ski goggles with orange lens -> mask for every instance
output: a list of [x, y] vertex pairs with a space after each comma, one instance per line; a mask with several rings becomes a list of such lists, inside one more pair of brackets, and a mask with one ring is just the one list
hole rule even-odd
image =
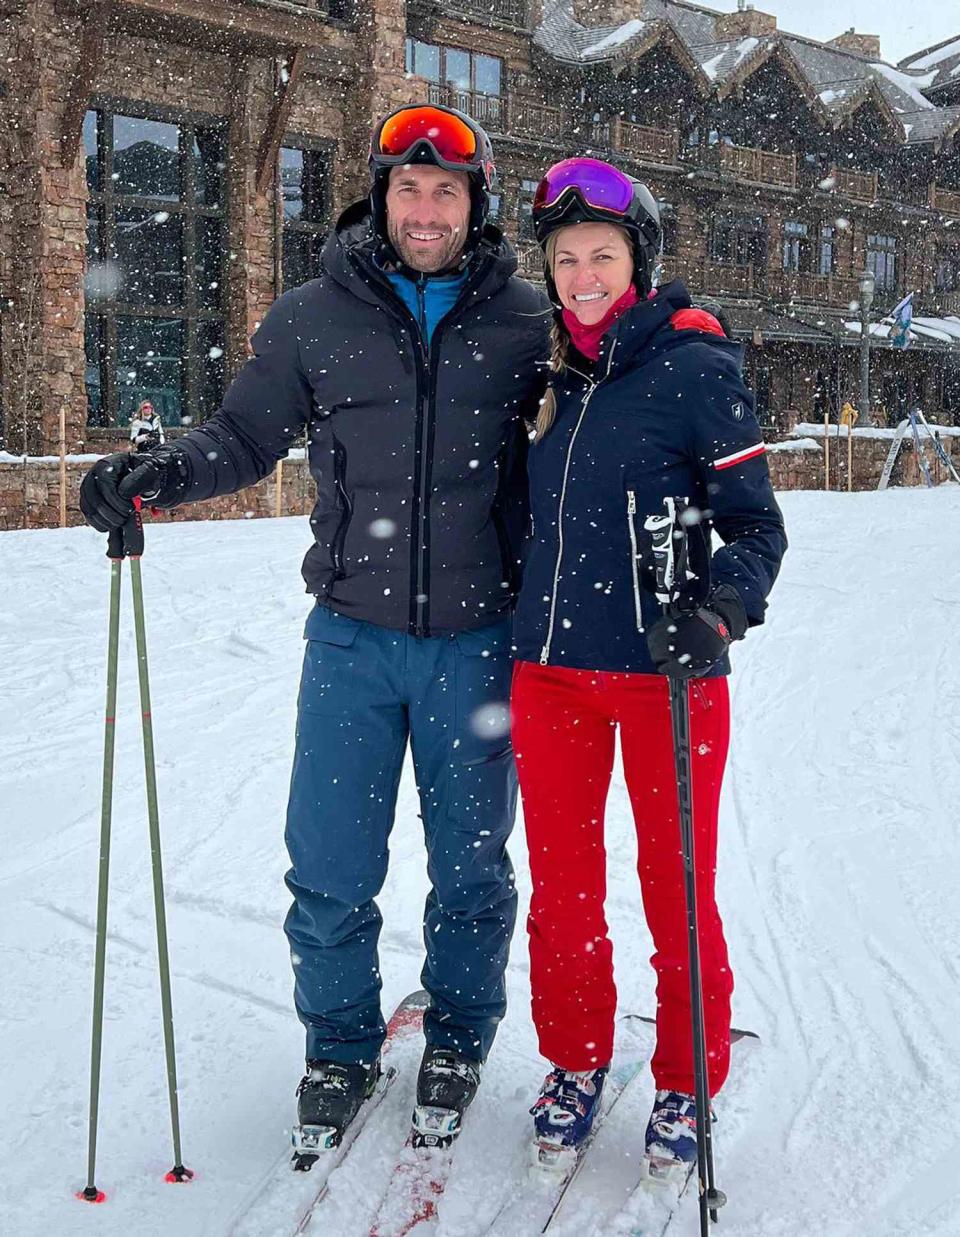
[[487, 188], [491, 186], [495, 174], [488, 140], [482, 131], [465, 115], [438, 106], [426, 105], [412, 105], [400, 109], [384, 119], [373, 133], [370, 160], [375, 166], [388, 167], [417, 161], [423, 147], [431, 155], [430, 162], [451, 171], [482, 172]]

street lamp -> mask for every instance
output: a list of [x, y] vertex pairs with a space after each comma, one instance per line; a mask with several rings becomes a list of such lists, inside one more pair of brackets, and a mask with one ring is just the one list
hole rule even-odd
[[870, 348], [869, 311], [873, 301], [876, 282], [874, 272], [865, 269], [859, 277], [859, 306], [861, 329], [860, 358], [860, 423], [865, 426], [871, 424], [869, 396], [869, 352]]

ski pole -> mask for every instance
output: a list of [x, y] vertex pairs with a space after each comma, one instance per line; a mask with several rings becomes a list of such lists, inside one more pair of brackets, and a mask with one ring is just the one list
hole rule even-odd
[[167, 1076], [174, 1156], [174, 1166], [166, 1175], [166, 1181], [179, 1182], [189, 1181], [194, 1175], [182, 1162], [173, 1018], [158, 806], [144, 611], [140, 560], [143, 549], [143, 537], [141, 505], [138, 497], [135, 502], [133, 549], [127, 551], [131, 560], [131, 574], [142, 722], [143, 743], [158, 953], [159, 974]]
[[87, 1202], [102, 1202], [106, 1196], [95, 1186], [96, 1152], [102, 1046], [106, 940], [112, 812], [113, 767], [114, 763], [121, 572], [123, 557], [123, 534], [110, 533], [107, 554], [111, 561], [111, 579], [108, 634], [107, 689], [105, 719], [95, 960], [93, 1020], [91, 1049], [90, 1098], [88, 1150], [87, 1185], [77, 1196]]
[[77, 1196], [88, 1202], [102, 1202], [106, 1196], [94, 1185], [102, 1046], [106, 941], [115, 729], [121, 569], [124, 557], [130, 557], [143, 734], [143, 740], [156, 919], [163, 1025], [175, 1164], [165, 1178], [169, 1182], [189, 1182], [194, 1173], [182, 1163], [169, 963], [163, 883], [143, 600], [140, 564], [144, 543], [140, 498], [136, 498], [134, 517], [122, 528], [109, 533], [107, 555], [111, 560], [111, 587], [104, 756], [92, 1046], [87, 1186]]
[[[668, 679], [686, 905], [696, 1113], [700, 1224], [701, 1237], [707, 1237], [710, 1221], [717, 1222], [718, 1210], [728, 1200], [715, 1184], [710, 1101], [707, 1066], [699, 939], [692, 787], [689, 694], [687, 680], [671, 675]], [[664, 498], [666, 515], [647, 517], [644, 528], [651, 533], [656, 577], [655, 593], [666, 617], [681, 613], [680, 593], [689, 580], [697, 578], [689, 572], [686, 531], [681, 518], [687, 501]]]

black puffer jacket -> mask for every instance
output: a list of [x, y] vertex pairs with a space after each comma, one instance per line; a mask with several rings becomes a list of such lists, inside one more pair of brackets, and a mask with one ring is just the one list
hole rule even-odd
[[515, 277], [516, 256], [497, 230], [488, 227], [457, 303], [435, 329], [428, 349], [417, 323], [377, 265], [365, 202], [348, 209], [324, 248], [322, 277], [280, 297], [253, 338], [254, 355], [229, 387], [220, 411], [174, 444], [181, 486], [173, 505], [236, 491], [265, 477], [308, 427], [310, 469], [319, 491], [311, 520], [315, 540], [302, 567], [308, 590], [340, 613], [419, 636], [444, 634], [484, 626], [511, 609], [517, 590], [520, 547], [528, 522], [525, 469], [527, 440], [522, 419], [533, 416], [544, 387], [549, 319], [546, 299], [531, 285]]

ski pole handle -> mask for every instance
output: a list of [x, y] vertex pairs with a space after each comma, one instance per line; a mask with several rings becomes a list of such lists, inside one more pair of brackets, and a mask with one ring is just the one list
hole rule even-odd
[[142, 518], [142, 498], [136, 495], [133, 499], [134, 512], [122, 528], [112, 529], [108, 535], [107, 557], [112, 560], [121, 560], [126, 557], [141, 558], [144, 548], [144, 536]]
[[668, 496], [664, 498], [665, 513], [649, 515], [644, 522], [644, 529], [650, 535], [655, 579], [654, 594], [666, 613], [675, 604], [685, 572], [686, 560], [686, 532], [679, 519], [678, 500]]

